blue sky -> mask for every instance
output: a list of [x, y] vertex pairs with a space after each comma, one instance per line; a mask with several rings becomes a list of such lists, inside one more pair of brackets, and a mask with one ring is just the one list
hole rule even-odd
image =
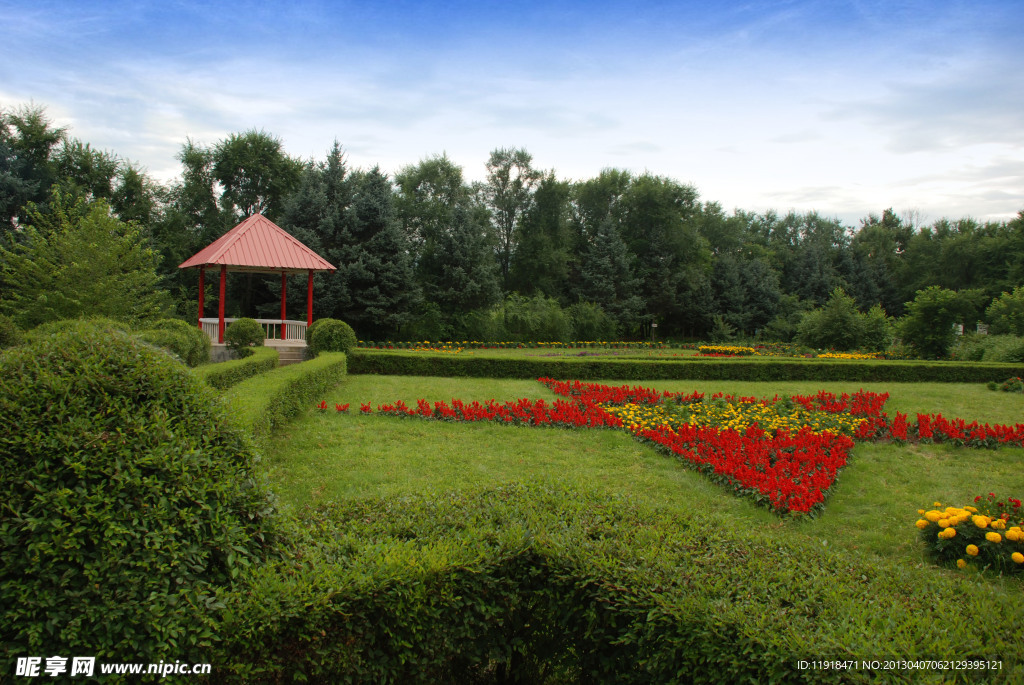
[[891, 207], [927, 223], [939, 218], [1011, 219], [1024, 205], [1024, 2], [998, 2], [625, 2], [248, 2], [0, 1], [0, 108], [37, 103], [76, 137], [141, 164], [155, 177], [166, 182], [181, 173], [175, 156], [187, 138], [209, 145], [234, 132], [260, 128], [280, 137], [292, 156], [322, 159], [335, 138], [343, 145], [351, 165], [394, 172], [432, 154], [447, 153], [471, 180], [482, 180], [489, 151], [499, 147], [526, 147], [537, 166], [573, 180], [591, 178], [608, 166], [663, 175], [694, 186], [703, 200], [720, 202], [724, 209], [818, 211], [856, 226], [860, 217]]

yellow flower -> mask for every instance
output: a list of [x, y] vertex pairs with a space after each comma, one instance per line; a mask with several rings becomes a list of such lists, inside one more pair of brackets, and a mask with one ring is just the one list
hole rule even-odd
[[1010, 556], [1014, 562], [1018, 564], [1024, 564], [1024, 555], [1019, 552], [1015, 552]]
[[971, 506], [966, 506], [968, 507], [964, 507], [965, 510], [972, 513], [977, 513], [978, 511], [975, 507]]
[[923, 515], [925, 514], [925, 510], [921, 509], [919, 509], [918, 512], [919, 515]]
[[940, 527], [944, 528], [948, 528], [950, 526], [950, 522], [949, 519], [941, 519], [937, 522]]
[[963, 558], [957, 560], [957, 567], [960, 569], [966, 568], [968, 564]]
[[917, 528], [923, 530], [930, 525], [929, 521], [923, 519], [919, 519], [915, 524]]
[[972, 517], [973, 523], [979, 528], [983, 529], [989, 526], [990, 520], [988, 517], [980, 515], [976, 515]]
[[985, 536], [986, 540], [995, 543], [999, 543], [1003, 540], [1000, 534], [995, 532], [988, 532]]
[[956, 536], [956, 529], [947, 527], [942, 531], [937, 536], [943, 539], [951, 539]]
[[941, 503], [937, 501], [933, 503], [934, 508], [935, 507], [940, 507], [941, 505]]
[[971, 556], [977, 556], [979, 553], [979, 548], [975, 545], [971, 544], [966, 546], [966, 553]]
[[1002, 518], [996, 519], [991, 522], [991, 528], [999, 530], [1004, 530], [1006, 527], [1006, 523]]
[[936, 510], [932, 510], [925, 513], [925, 518], [930, 521], [934, 522], [938, 522], [942, 518], [942, 514]]

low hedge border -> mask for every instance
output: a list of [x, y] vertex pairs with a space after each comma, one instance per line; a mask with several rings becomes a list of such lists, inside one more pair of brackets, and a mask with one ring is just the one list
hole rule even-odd
[[251, 682], [592, 682], [641, 683], [692, 682], [873, 682], [898, 676], [917, 682], [961, 682], [979, 676], [965, 671], [799, 670], [797, 660], [976, 659], [1002, 662], [1001, 670], [984, 671], [985, 682], [1020, 682], [1024, 676], [1013, 626], [1024, 620], [1024, 605], [1015, 586], [978, 582], [925, 567], [869, 559], [728, 530], [710, 518], [672, 516], [646, 509], [618, 496], [588, 491], [571, 484], [533, 482], [454, 494], [346, 502], [307, 513], [296, 525], [299, 538], [284, 559], [253, 571], [243, 589], [228, 599], [214, 662], [220, 681]]
[[917, 361], [791, 360], [768, 357], [732, 359], [631, 360], [543, 359], [507, 359], [421, 353], [383, 352], [360, 349], [349, 354], [349, 374], [364, 374], [531, 379], [539, 377], [568, 378], [583, 380], [613, 379], [626, 380], [714, 380], [787, 381], [794, 380], [884, 382], [931, 382], [986, 383], [1024, 374], [1024, 365]]
[[277, 367], [279, 360], [279, 354], [276, 349], [267, 347], [253, 348], [253, 354], [247, 357], [214, 364], [206, 365], [195, 369], [195, 373], [209, 385], [219, 390], [225, 390], [247, 379], [267, 372]]
[[263, 437], [310, 407], [346, 376], [346, 355], [342, 353], [323, 353], [315, 359], [297, 364], [278, 368], [237, 384], [225, 393], [232, 414], [258, 437]]

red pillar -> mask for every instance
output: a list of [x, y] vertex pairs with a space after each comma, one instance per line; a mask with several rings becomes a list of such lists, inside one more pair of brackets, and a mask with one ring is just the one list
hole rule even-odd
[[313, 321], [313, 270], [308, 270], [307, 315], [307, 327], [312, 325]]
[[286, 273], [282, 271], [281, 278], [281, 319], [280, 340], [286, 340], [286, 326], [285, 322], [286, 316]]
[[202, 329], [202, 320], [204, 312], [204, 299], [205, 277], [205, 267], [200, 265], [199, 274], [199, 285], [198, 308], [198, 326], [201, 331]]
[[218, 310], [219, 323], [218, 321], [219, 330], [218, 343], [224, 344], [225, 320], [225, 299], [226, 277], [226, 265], [221, 265], [220, 272], [220, 280]]

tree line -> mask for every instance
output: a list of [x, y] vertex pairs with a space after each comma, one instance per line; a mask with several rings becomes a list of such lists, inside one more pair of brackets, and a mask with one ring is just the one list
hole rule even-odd
[[[168, 185], [156, 182], [135, 164], [94, 148], [52, 124], [41, 107], [25, 106], [0, 113], [0, 248], [3, 261], [0, 309], [26, 327], [91, 305], [116, 318], [142, 317], [157, 307], [195, 319], [198, 283], [195, 273], [175, 267], [250, 214], [259, 211], [338, 267], [337, 272], [315, 276], [314, 315], [347, 320], [363, 339], [588, 339], [649, 338], [656, 323], [658, 337], [793, 339], [808, 312], [820, 310], [840, 292], [861, 312], [901, 318], [921, 291], [936, 287], [956, 294], [956, 320], [972, 329], [1001, 295], [1024, 283], [1024, 209], [1011, 221], [981, 223], [970, 218], [940, 219], [925, 226], [888, 208], [852, 227], [818, 213], [724, 211], [718, 203], [701, 199], [696, 189], [663, 176], [607, 168], [591, 179], [572, 181], [536, 167], [526, 149], [496, 148], [485, 162], [486, 180], [472, 183], [446, 154], [434, 155], [387, 175], [378, 168], [351, 168], [338, 142], [318, 161], [288, 156], [280, 139], [264, 131], [245, 131], [208, 145], [189, 140], [180, 149], [181, 177]], [[228, 315], [277, 317], [281, 279], [246, 274], [229, 277]], [[101, 281], [112, 293], [118, 281], [130, 281], [136, 289], [124, 297], [88, 295]], [[105, 262], [81, 227], [110, 236]], [[305, 288], [288, 288], [289, 311], [305, 311]], [[56, 275], [41, 279], [37, 273], [48, 258]], [[61, 260], [77, 261], [76, 267], [59, 276]], [[119, 278], [97, 275], [118, 268]], [[216, 301], [211, 285], [206, 302]]]

